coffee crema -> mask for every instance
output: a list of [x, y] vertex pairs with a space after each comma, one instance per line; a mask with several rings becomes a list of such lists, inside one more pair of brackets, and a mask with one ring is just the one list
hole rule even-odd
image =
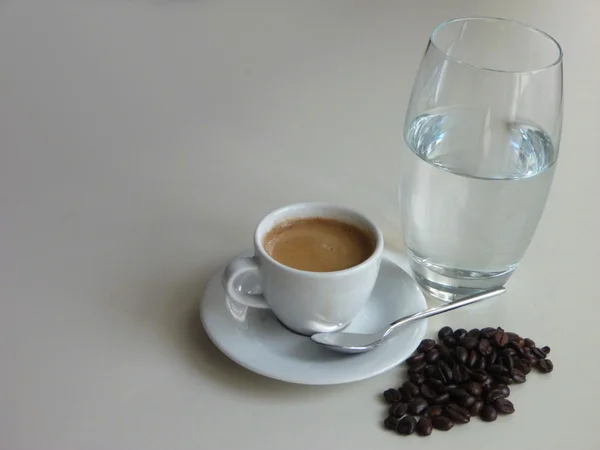
[[274, 259], [280, 263], [295, 269], [314, 272], [329, 272], [347, 269], [360, 264], [369, 258], [375, 250], [375, 238], [371, 233], [356, 226], [339, 220], [319, 217], [292, 219], [277, 225], [268, 232], [263, 240], [263, 245], [267, 253]]

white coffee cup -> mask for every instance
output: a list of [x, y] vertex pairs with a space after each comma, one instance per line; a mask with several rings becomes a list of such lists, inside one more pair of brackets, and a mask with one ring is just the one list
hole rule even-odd
[[[348, 325], [364, 306], [368, 300], [377, 278], [384, 246], [382, 234], [377, 225], [360, 213], [344, 207], [323, 203], [300, 203], [282, 207], [270, 213], [261, 220], [254, 233], [254, 256], [236, 258], [228, 264], [224, 272], [222, 281], [227, 294], [235, 301], [250, 307], [261, 308], [270, 308], [280, 321], [291, 330], [306, 335], [339, 330]], [[330, 272], [314, 272], [295, 269], [278, 262], [269, 255], [263, 245], [264, 236], [278, 224], [291, 219], [314, 218], [316, 217], [333, 219], [353, 225], [368, 231], [375, 238], [375, 248], [370, 257], [358, 265], [342, 270]], [[240, 279], [242, 274], [254, 274], [260, 280], [261, 294], [248, 294], [241, 291]]]

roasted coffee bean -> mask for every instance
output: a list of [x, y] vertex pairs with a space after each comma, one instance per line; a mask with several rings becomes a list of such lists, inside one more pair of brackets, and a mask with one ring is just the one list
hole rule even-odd
[[451, 380], [452, 382], [453, 373], [452, 375], [452, 370], [448, 364], [443, 361], [442, 361], [438, 363], [439, 372], [443, 375], [442, 381], [448, 384]]
[[414, 433], [416, 429], [416, 423], [417, 425], [416, 419], [412, 416], [405, 416], [399, 420], [397, 427], [397, 433], [403, 435], [410, 435]]
[[428, 407], [428, 403], [424, 398], [418, 397], [417, 397], [410, 402], [408, 406], [408, 412], [415, 415], [421, 415]]
[[447, 393], [442, 393], [444, 394], [440, 394], [431, 400], [431, 404], [432, 403], [436, 405], [443, 405], [449, 402], [450, 400], [450, 395]]
[[512, 342], [510, 340], [506, 347], [506, 349], [510, 349], [509, 348], [515, 352], [515, 354], [520, 356], [523, 355], [523, 343], [522, 345], [521, 341]]
[[469, 355], [467, 361], [467, 366], [470, 368], [475, 368], [480, 358], [478, 351], [474, 349], [473, 349], [469, 351]]
[[424, 362], [420, 362], [422, 363], [415, 364], [411, 366], [409, 366], [408, 370], [407, 370], [409, 374], [412, 373], [420, 373], [424, 372], [424, 371], [427, 366], [428, 365]]
[[454, 356], [456, 361], [462, 364], [466, 364], [468, 357], [468, 352], [465, 348], [461, 346], [457, 346], [454, 350]]
[[453, 331], [454, 332], [452, 328], [448, 326], [443, 326], [438, 332], [438, 338], [443, 340], [444, 339], [448, 337], [453, 335]]
[[441, 415], [439, 416], [435, 416], [431, 419], [433, 428], [434, 428], [441, 431], [447, 431], [451, 429], [454, 425], [454, 424], [450, 418]]
[[532, 353], [536, 358], [541, 359], [545, 358], [546, 356], [545, 352], [544, 352], [539, 348], [535, 347], [532, 349]]
[[471, 377], [473, 380], [482, 384], [486, 382], [486, 381], [490, 379], [490, 375], [484, 371], [482, 370], [476, 370], [471, 373]]
[[514, 348], [510, 347], [506, 347], [502, 349], [500, 353], [503, 357], [509, 356], [513, 356], [517, 354], [517, 352]]
[[454, 348], [457, 344], [457, 340], [452, 336], [449, 336], [443, 340], [443, 344], [450, 349]]
[[389, 415], [395, 417], [400, 418], [404, 416], [407, 412], [408, 410], [408, 404], [403, 402], [399, 402], [401, 403], [396, 403], [390, 406], [389, 410], [388, 411]]
[[487, 371], [493, 375], [496, 376], [500, 375], [505, 376], [509, 374], [509, 370], [505, 367], [501, 365], [497, 364], [492, 364], [494, 365], [488, 366]]
[[422, 436], [429, 436], [432, 432], [433, 427], [432, 424], [431, 420], [427, 417], [421, 417], [418, 422], [416, 426], [416, 430], [419, 435]]
[[525, 338], [524, 341], [525, 346], [529, 348], [534, 348], [536, 347], [535, 343], [532, 339], [528, 338]]
[[440, 353], [439, 353], [438, 349], [434, 348], [430, 350], [425, 354], [425, 358], [427, 362], [432, 363], [436, 362], [440, 357]]
[[386, 402], [391, 404], [393, 403], [397, 403], [401, 401], [401, 395], [398, 390], [391, 388], [393, 389], [388, 389], [382, 393]]
[[473, 369], [478, 370], [485, 370], [486, 366], [486, 362], [484, 357], [479, 357], [476, 363], [473, 368]]
[[427, 379], [428, 378], [435, 377], [438, 371], [438, 367], [436, 365], [432, 364], [431, 364], [427, 366], [424, 372], [424, 373]]
[[483, 400], [477, 400], [469, 409], [469, 414], [473, 417], [478, 416], [483, 408], [484, 404]]
[[470, 396], [455, 399], [455, 402], [461, 406], [466, 407], [464, 408], [469, 408], [476, 402], [476, 398], [474, 396], [468, 395]]
[[493, 348], [490, 353], [487, 355], [486, 360], [486, 367], [488, 367], [497, 363], [498, 355], [497, 353]]
[[441, 381], [440, 380], [435, 378], [431, 378], [431, 379], [426, 380], [426, 384], [427, 384], [434, 389], [437, 393], [441, 394], [446, 393], [448, 389], [446, 384], [445, 384]]
[[494, 378], [496, 382], [508, 385], [512, 385], [514, 383], [513, 379], [508, 376], [502, 375], [495, 375]]
[[549, 346], [545, 346], [540, 349], [546, 354], [544, 355], [548, 355], [551, 351], [551, 348]]
[[434, 398], [437, 396], [437, 392], [431, 387], [427, 384], [423, 384], [420, 388], [420, 390], [422, 397], [429, 400]]
[[413, 373], [409, 375], [409, 379], [412, 383], [417, 385], [420, 386], [425, 380], [425, 378], [423, 374], [419, 373]]
[[412, 398], [413, 397], [408, 390], [403, 387], [401, 387], [397, 389], [400, 397], [400, 401], [403, 402], [409, 402]]
[[527, 357], [527, 356], [531, 355], [531, 353], [532, 349], [529, 347], [523, 347], [522, 351], [523, 355]]
[[490, 422], [495, 421], [497, 418], [497, 412], [494, 406], [487, 404], [489, 405], [484, 405], [482, 409], [481, 408], [480, 416], [483, 421]]
[[481, 336], [481, 330], [477, 328], [473, 328], [475, 329], [471, 329], [468, 333], [468, 337], [469, 336], [477, 340], [479, 340]]
[[489, 341], [490, 340], [483, 338], [485, 339], [481, 339], [478, 345], [478, 349], [481, 355], [486, 356], [490, 355], [491, 352], [492, 354], [493, 349]]
[[541, 372], [545, 373], [549, 373], [553, 371], [553, 364], [551, 360], [544, 358], [539, 361], [539, 365], [538, 366]]
[[483, 388], [481, 384], [477, 382], [469, 382], [465, 384], [461, 386], [461, 387], [471, 395], [477, 397], [481, 396], [483, 391]]
[[420, 391], [419, 387], [413, 383], [409, 381], [405, 381], [402, 386], [402, 387], [406, 393], [408, 393], [411, 397], [418, 396]]
[[463, 383], [469, 380], [470, 378], [470, 372], [468, 368], [464, 365], [460, 364], [453, 366], [453, 376], [454, 380], [458, 383]]
[[511, 342], [518, 342], [519, 338], [520, 340], [521, 338], [517, 333], [511, 332], [507, 332], [508, 341]]
[[514, 367], [514, 359], [509, 355], [504, 355], [502, 358], [502, 363], [509, 371], [510, 372]]
[[442, 344], [438, 344], [437, 349], [440, 355], [440, 359], [445, 361], [448, 363], [453, 361], [453, 358], [451, 350], [449, 348]]
[[486, 327], [482, 329], [481, 330], [481, 337], [487, 339], [488, 339], [492, 338], [495, 334], [497, 330], [497, 328], [491, 327]]
[[385, 419], [384, 423], [384, 427], [387, 429], [395, 431], [397, 430], [399, 419], [395, 417], [391, 416], [390, 416]]
[[430, 339], [423, 339], [417, 348], [417, 352], [425, 353], [435, 347], [436, 342], [434, 340]]
[[522, 359], [519, 359], [515, 361], [513, 369], [516, 369], [521, 371], [526, 375], [530, 373], [531, 369], [531, 365], [529, 362]]
[[418, 365], [424, 362], [425, 355], [422, 353], [416, 353], [406, 359], [406, 363], [409, 367], [410, 366]]
[[452, 404], [447, 405], [442, 414], [449, 418], [455, 423], [460, 424], [464, 424], [470, 422], [470, 413], [467, 409], [456, 404], [450, 403]]
[[521, 384], [525, 382], [526, 378], [525, 374], [521, 371], [517, 369], [512, 369], [514, 370], [510, 371], [510, 376], [516, 384]]
[[478, 340], [474, 338], [467, 335], [460, 341], [460, 345], [466, 349], [469, 350], [476, 348], [479, 342]]
[[508, 336], [505, 331], [501, 328], [498, 328], [495, 334], [494, 333], [493, 341], [497, 347], [504, 347], [508, 342]]
[[453, 334], [453, 337], [458, 341], [459, 341], [467, 335], [467, 330], [463, 329], [464, 328], [460, 328], [456, 330], [455, 330]]
[[456, 389], [452, 389], [448, 392], [453, 402], [458, 403], [459, 403], [463, 400], [460, 400], [471, 396], [466, 390], [459, 388], [454, 388]]
[[510, 414], [514, 413], [515, 409], [513, 403], [509, 400], [504, 398], [496, 400], [493, 404], [494, 408], [499, 412], [505, 414]]
[[425, 415], [428, 417], [433, 417], [441, 415], [443, 411], [443, 407], [440, 405], [434, 405], [429, 407], [426, 411]]
[[499, 390], [504, 398], [508, 397], [510, 394], [510, 388], [506, 385], [501, 383], [497, 383], [493, 385], [493, 389]]
[[484, 399], [486, 403], [492, 403], [500, 399], [505, 398], [505, 396], [501, 390], [499, 389], [492, 389], [488, 391], [484, 394]]

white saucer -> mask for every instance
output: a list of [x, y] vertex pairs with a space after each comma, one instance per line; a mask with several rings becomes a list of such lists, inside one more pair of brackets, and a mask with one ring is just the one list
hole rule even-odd
[[[394, 367], [406, 359], [415, 349], [423, 338], [427, 328], [427, 319], [420, 320], [398, 331], [378, 348], [363, 354], [349, 355], [335, 353], [312, 342], [308, 337], [297, 335], [281, 325], [271, 311], [249, 308], [234, 301], [227, 296], [221, 285], [222, 268], [213, 277], [207, 286], [200, 307], [202, 323], [210, 339], [228, 357], [245, 368], [264, 376], [292, 383], [315, 385], [339, 384], [357, 381], [377, 375]], [[374, 332], [396, 319], [426, 309], [426, 301], [415, 281], [402, 267], [408, 270], [408, 262], [404, 256], [386, 251], [383, 256], [379, 275], [371, 298], [365, 307], [345, 330], [351, 332]], [[256, 288], [256, 280], [246, 280], [243, 287], [249, 292]], [[243, 256], [251, 256], [253, 251], [246, 251]]]

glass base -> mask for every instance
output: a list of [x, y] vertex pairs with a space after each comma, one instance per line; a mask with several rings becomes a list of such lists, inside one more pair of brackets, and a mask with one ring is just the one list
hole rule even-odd
[[432, 264], [417, 258], [409, 252], [410, 257], [410, 265], [416, 280], [422, 289], [428, 294], [442, 301], [449, 302], [474, 294], [497, 287], [503, 286], [509, 279], [517, 265], [511, 267], [504, 271], [496, 272], [466, 271], [466, 270], [450, 268]]

